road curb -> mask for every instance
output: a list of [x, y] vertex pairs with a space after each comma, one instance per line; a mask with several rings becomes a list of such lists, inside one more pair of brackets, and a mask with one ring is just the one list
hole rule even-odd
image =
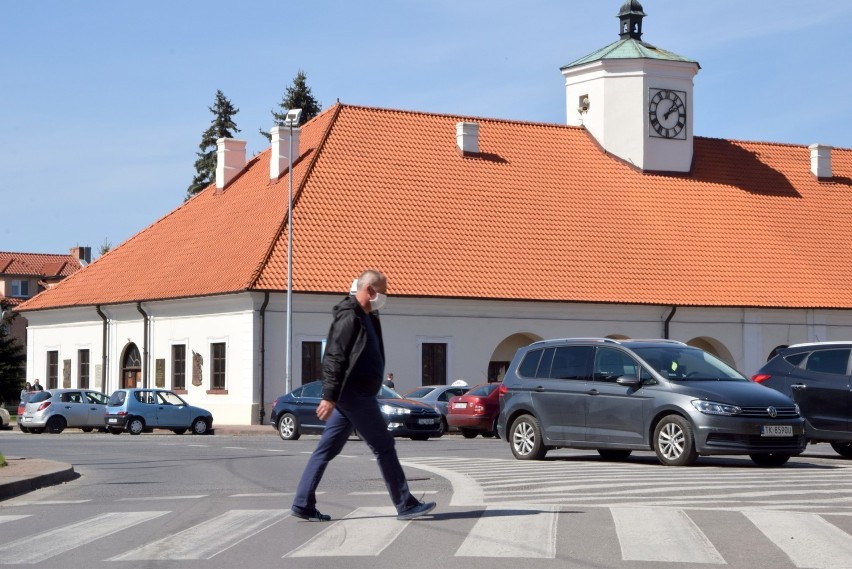
[[6, 457], [7, 466], [0, 468], [0, 500], [17, 496], [44, 487], [61, 484], [75, 479], [80, 476], [70, 464], [41, 459], [21, 458], [12, 458]]

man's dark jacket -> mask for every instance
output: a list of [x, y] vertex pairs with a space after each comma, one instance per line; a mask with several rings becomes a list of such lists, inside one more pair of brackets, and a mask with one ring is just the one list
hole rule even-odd
[[381, 373], [375, 378], [349, 377], [367, 342], [367, 333], [365, 319], [370, 318], [379, 342], [379, 350], [384, 360], [384, 351], [381, 328], [377, 315], [365, 312], [353, 296], [348, 296], [333, 308], [333, 320], [327, 336], [325, 351], [322, 363], [323, 399], [337, 403], [344, 385], [363, 393], [378, 393], [382, 383]]

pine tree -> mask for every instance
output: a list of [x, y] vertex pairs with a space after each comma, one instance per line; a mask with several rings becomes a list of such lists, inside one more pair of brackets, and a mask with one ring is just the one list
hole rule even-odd
[[99, 256], [102, 256], [108, 252], [112, 249], [112, 245], [107, 238], [105, 238], [103, 243], [100, 245], [99, 250]]
[[4, 315], [0, 323], [0, 401], [6, 402], [17, 401], [21, 389], [24, 383], [26, 358], [24, 348], [16, 339], [10, 335], [12, 321], [17, 317], [16, 313], [10, 313], [8, 306], [4, 302], [0, 302], [0, 312]]
[[[300, 124], [306, 122], [316, 116], [321, 112], [322, 108], [319, 102], [313, 96], [310, 88], [306, 83], [306, 74], [300, 69], [293, 81], [293, 85], [287, 88], [283, 98], [279, 105], [280, 111], [271, 110], [273, 121], [273, 126], [283, 126], [286, 118], [286, 114], [289, 109], [302, 109]], [[260, 128], [260, 133], [265, 136], [271, 142], [271, 136], [269, 132]]]
[[215, 104], [208, 109], [214, 116], [211, 126], [203, 133], [199, 148], [202, 152], [197, 152], [198, 158], [195, 163], [196, 173], [187, 191], [186, 199], [190, 198], [206, 187], [215, 180], [216, 166], [217, 138], [232, 138], [235, 132], [240, 132], [233, 120], [233, 116], [239, 112], [225, 96], [221, 90], [217, 90]]

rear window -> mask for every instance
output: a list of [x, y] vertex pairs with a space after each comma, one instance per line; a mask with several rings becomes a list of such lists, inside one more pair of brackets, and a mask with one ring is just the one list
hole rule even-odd
[[807, 352], [798, 353], [789, 355], [783, 357], [787, 362], [794, 366], [798, 366], [803, 361], [807, 354]]
[[421, 398], [426, 396], [433, 391], [433, 388], [419, 388], [421, 389], [416, 389], [404, 395], [409, 398]]
[[526, 354], [518, 369], [518, 375], [522, 377], [534, 378], [541, 356], [543, 350], [533, 350]]
[[52, 394], [49, 392], [43, 391], [33, 393], [28, 401], [30, 403], [37, 403], [45, 401], [51, 398]]
[[466, 395], [475, 396], [489, 396], [498, 386], [500, 384], [495, 382], [479, 386], [473, 389], [466, 393]]
[[126, 398], [127, 393], [124, 391], [116, 391], [111, 395], [109, 399], [108, 406], [121, 406], [125, 404]]

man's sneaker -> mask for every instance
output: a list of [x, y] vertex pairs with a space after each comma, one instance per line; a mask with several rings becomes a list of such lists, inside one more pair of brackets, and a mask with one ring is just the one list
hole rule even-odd
[[305, 510], [294, 506], [290, 509], [293, 516], [307, 521], [313, 521], [326, 522], [331, 520], [331, 516], [320, 513], [318, 510], [314, 509], [313, 511], [309, 512]]
[[436, 506], [436, 502], [422, 502], [398, 514], [397, 519], [400, 520], [409, 520], [418, 518], [431, 512]]

